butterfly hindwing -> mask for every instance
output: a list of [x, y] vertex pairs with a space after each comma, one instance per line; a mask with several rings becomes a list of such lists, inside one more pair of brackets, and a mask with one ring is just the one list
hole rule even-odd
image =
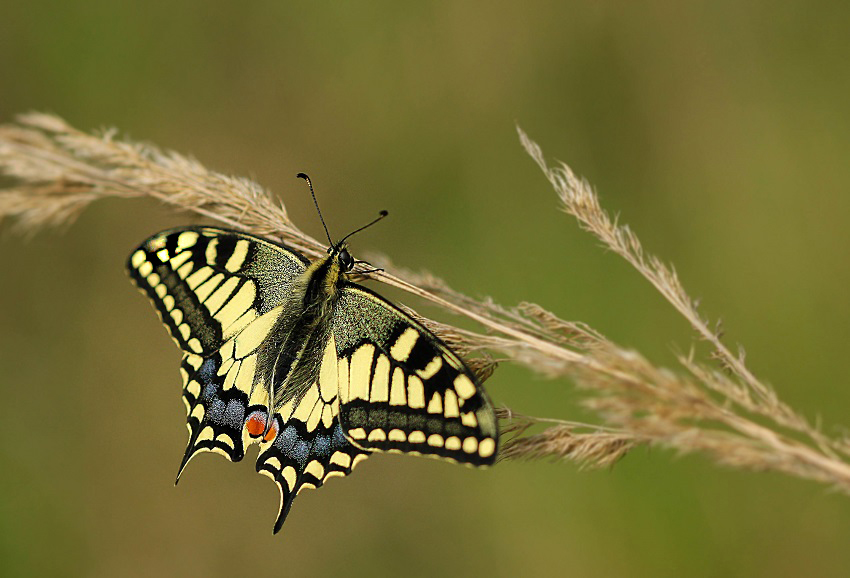
[[[279, 487], [281, 494], [280, 508], [274, 531], [279, 531], [297, 494], [304, 489], [318, 488], [330, 477], [348, 475], [360, 461], [367, 457], [369, 452], [351, 444], [345, 436], [340, 425], [336, 347], [332, 335], [325, 349], [318, 381], [312, 384], [301, 399], [294, 399], [287, 403], [275, 414], [272, 429], [272, 435], [261, 446], [257, 464], [257, 471], [272, 478]], [[259, 415], [258, 423], [265, 415]]]
[[475, 377], [456, 354], [417, 321], [376, 294], [355, 284], [346, 284], [336, 308], [333, 327], [338, 353], [342, 427], [347, 437], [356, 445], [365, 449], [433, 455], [476, 465], [492, 464], [495, 460], [498, 440], [497, 423], [492, 405]]
[[234, 387], [225, 390], [223, 386], [228, 374], [220, 375], [222, 365], [220, 356], [215, 355], [205, 359], [197, 355], [186, 354], [180, 367], [184, 382], [183, 398], [187, 409], [187, 426], [189, 430], [189, 442], [178, 472], [178, 478], [189, 461], [199, 452], [210, 451], [223, 455], [233, 462], [239, 461], [244, 457], [243, 426], [248, 398], [246, 392]]
[[294, 499], [302, 490], [318, 488], [329, 478], [348, 475], [357, 464], [368, 456], [368, 452], [353, 446], [344, 435], [338, 419], [334, 421], [329, 429], [322, 424], [312, 432], [307, 432], [305, 423], [294, 419], [282, 426], [277, 415], [275, 425], [278, 431], [272, 442], [263, 446], [257, 462], [257, 471], [271, 478], [279, 487], [281, 493], [280, 510], [273, 529], [276, 534], [283, 524]]
[[237, 333], [258, 317], [282, 303], [293, 280], [305, 270], [309, 262], [300, 255], [273, 243], [245, 234], [208, 227], [188, 227], [161, 232], [149, 238], [129, 257], [128, 268], [132, 279], [151, 300], [165, 325], [180, 348], [185, 352], [207, 356], [219, 349], [228, 338]]

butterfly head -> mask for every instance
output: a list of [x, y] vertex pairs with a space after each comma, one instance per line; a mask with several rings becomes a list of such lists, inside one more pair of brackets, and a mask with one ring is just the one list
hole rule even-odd
[[342, 241], [328, 248], [329, 259], [335, 261], [341, 272], [351, 272], [357, 262], [350, 253], [346, 245]]
[[347, 272], [351, 271], [354, 267], [355, 261], [345, 246], [341, 246], [336, 253], [336, 258], [339, 264], [342, 271]]

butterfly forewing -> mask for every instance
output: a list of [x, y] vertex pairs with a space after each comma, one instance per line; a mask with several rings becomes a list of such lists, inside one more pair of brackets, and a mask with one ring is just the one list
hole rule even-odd
[[346, 284], [336, 308], [333, 326], [338, 351], [342, 426], [352, 443], [366, 449], [427, 454], [478, 465], [492, 464], [495, 459], [498, 440], [497, 424], [492, 405], [475, 377], [460, 359], [432, 333], [405, 313], [371, 291], [353, 284]]
[[194, 227], [166, 231], [151, 237], [131, 255], [128, 266], [132, 279], [151, 299], [164, 324], [183, 351], [208, 356], [222, 346], [225, 340], [240, 331], [257, 318], [280, 304], [285, 298], [289, 285], [305, 269], [308, 262], [298, 254], [258, 238], [239, 233], [207, 227]]

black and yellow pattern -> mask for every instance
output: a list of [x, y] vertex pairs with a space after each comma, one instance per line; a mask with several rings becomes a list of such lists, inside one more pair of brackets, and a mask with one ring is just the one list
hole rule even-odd
[[155, 234], [130, 256], [128, 266], [132, 279], [150, 299], [184, 355], [181, 370], [190, 439], [177, 478], [192, 457], [205, 450], [220, 453], [232, 461], [240, 461], [251, 443], [260, 444], [257, 471], [274, 479], [281, 491], [281, 505], [274, 532], [280, 529], [295, 497], [302, 489], [319, 487], [329, 477], [346, 475], [373, 451], [390, 451], [435, 456], [473, 465], [492, 465], [497, 453], [498, 433], [493, 408], [477, 380], [456, 354], [417, 321], [373, 292], [346, 280], [354, 263], [342, 243], [332, 246], [328, 256], [313, 263], [286, 247], [242, 233], [207, 227], [188, 227]]
[[460, 359], [427, 329], [374, 293], [350, 284], [343, 293], [335, 311], [333, 327], [339, 359], [339, 385], [342, 404], [341, 421], [351, 442], [365, 449], [433, 455], [476, 465], [492, 464], [496, 450], [497, 428], [492, 407], [476, 380]]

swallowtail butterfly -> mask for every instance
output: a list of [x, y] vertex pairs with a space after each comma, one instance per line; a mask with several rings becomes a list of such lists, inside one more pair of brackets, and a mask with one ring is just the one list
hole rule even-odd
[[327, 256], [312, 262], [288, 247], [241, 232], [205, 226], [190, 226], [155, 233], [132, 253], [127, 264], [131, 278], [150, 299], [183, 354], [181, 368], [189, 440], [177, 478], [193, 456], [205, 451], [218, 452], [234, 462], [242, 459], [249, 444], [260, 444], [257, 471], [273, 479], [282, 494], [274, 531], [278, 533], [298, 492], [319, 487], [330, 477], [348, 475], [358, 463], [374, 452], [396, 452], [434, 456], [473, 465], [492, 465], [497, 454], [498, 430], [493, 407], [475, 375], [449, 347], [412, 317], [372, 291], [348, 280], [355, 264], [343, 240], [331, 244]]

